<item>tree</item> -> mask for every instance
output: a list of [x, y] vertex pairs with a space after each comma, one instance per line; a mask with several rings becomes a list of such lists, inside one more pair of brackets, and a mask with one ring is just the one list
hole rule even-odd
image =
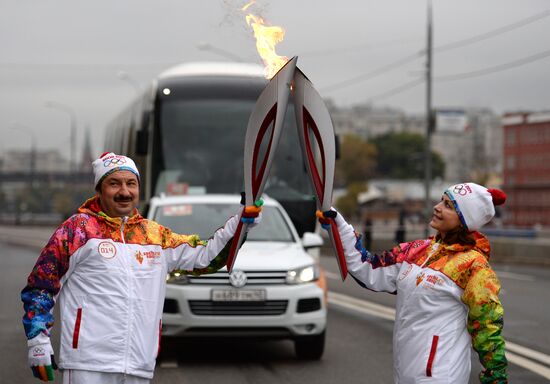
[[358, 194], [366, 190], [368, 179], [373, 176], [375, 168], [376, 147], [357, 136], [353, 135], [345, 135], [342, 140], [340, 150], [341, 155], [336, 164], [335, 184], [347, 188], [347, 194], [339, 198], [336, 204], [341, 213], [348, 217], [356, 213], [357, 207], [357, 198]]
[[365, 183], [369, 178], [373, 176], [376, 166], [376, 147], [357, 136], [353, 135], [345, 135], [340, 146], [340, 158], [336, 161], [335, 184], [339, 186], [347, 186], [353, 183]]
[[347, 193], [339, 198], [336, 202], [336, 206], [340, 213], [349, 218], [353, 217], [357, 211], [357, 201], [358, 195], [366, 190], [366, 183], [355, 182], [347, 185]]
[[[413, 133], [401, 132], [403, 133], [388, 133], [372, 138], [371, 143], [377, 148], [377, 160], [376, 175], [379, 177], [401, 179], [424, 179], [424, 156], [425, 138], [421, 135]], [[445, 165], [442, 157], [438, 154], [432, 151], [432, 176], [435, 178], [444, 176]]]

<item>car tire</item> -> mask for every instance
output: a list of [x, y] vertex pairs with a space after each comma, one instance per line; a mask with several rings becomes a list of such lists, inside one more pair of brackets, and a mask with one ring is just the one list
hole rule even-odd
[[321, 334], [310, 336], [302, 336], [294, 339], [295, 351], [296, 355], [299, 359], [306, 360], [319, 360], [322, 356], [324, 352], [325, 340], [325, 330]]

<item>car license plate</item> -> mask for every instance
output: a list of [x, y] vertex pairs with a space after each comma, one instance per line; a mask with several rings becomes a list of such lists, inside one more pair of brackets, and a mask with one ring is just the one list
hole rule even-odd
[[212, 301], [266, 301], [266, 290], [212, 290]]

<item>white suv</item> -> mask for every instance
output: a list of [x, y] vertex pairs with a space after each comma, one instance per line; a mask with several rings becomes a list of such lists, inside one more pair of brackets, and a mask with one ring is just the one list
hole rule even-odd
[[[307, 233], [300, 239], [288, 215], [278, 202], [266, 196], [260, 224], [249, 231], [246, 241], [240, 250], [231, 275], [224, 268], [216, 273], [197, 277], [172, 272], [167, 278], [167, 286], [163, 317], [163, 336], [224, 337], [288, 338], [294, 340], [296, 356], [306, 359], [320, 359], [324, 350], [327, 312], [326, 305], [326, 281], [317, 261], [305, 250], [322, 246], [323, 241], [318, 234]], [[232, 195], [188, 195], [184, 196], [155, 197], [150, 201], [149, 219], [154, 220], [178, 233], [191, 234], [196, 233], [203, 239], [210, 237], [230, 216], [240, 212], [240, 197]]]

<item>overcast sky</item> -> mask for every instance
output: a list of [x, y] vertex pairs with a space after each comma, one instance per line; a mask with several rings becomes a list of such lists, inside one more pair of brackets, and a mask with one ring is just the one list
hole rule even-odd
[[[9, 128], [15, 124], [28, 127], [36, 136], [39, 148], [59, 147], [69, 157], [69, 118], [67, 113], [43, 106], [47, 100], [70, 106], [77, 116], [80, 148], [85, 127], [91, 127], [94, 150], [98, 155], [102, 149], [105, 124], [136, 95], [136, 83], [143, 88], [158, 73], [174, 64], [191, 61], [226, 61], [221, 54], [198, 48], [206, 43], [228, 51], [245, 60], [259, 63], [252, 34], [239, 10], [246, 2], [233, 0], [55, 0], [0, 0], [0, 150], [30, 148], [30, 135]], [[308, 76], [322, 95], [342, 106], [371, 102], [377, 106], [392, 106], [413, 113], [424, 113], [425, 85], [420, 83], [400, 92], [395, 91], [421, 78], [426, 60], [419, 54], [426, 46], [426, 0], [270, 0], [259, 0], [255, 9], [273, 25], [282, 25], [286, 31], [285, 39], [276, 51], [283, 56], [299, 56], [298, 65]], [[433, 0], [434, 45], [436, 49], [433, 62], [434, 73], [433, 106], [458, 107], [488, 107], [499, 113], [518, 110], [550, 110], [550, 1], [544, 0]], [[117, 75], [121, 70], [127, 74], [129, 80], [121, 80]], [[457, 81], [449, 75], [468, 74]]]

